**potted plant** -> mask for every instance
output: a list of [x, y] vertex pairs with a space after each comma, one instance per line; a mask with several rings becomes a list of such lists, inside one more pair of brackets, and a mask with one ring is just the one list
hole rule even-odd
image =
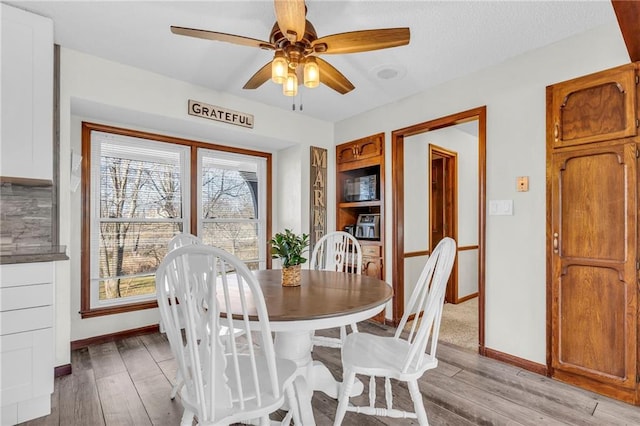
[[300, 273], [301, 265], [307, 260], [303, 255], [309, 245], [308, 234], [297, 235], [287, 228], [285, 231], [280, 233], [276, 233], [270, 241], [272, 258], [277, 259], [281, 259], [282, 265], [282, 286], [300, 286]]

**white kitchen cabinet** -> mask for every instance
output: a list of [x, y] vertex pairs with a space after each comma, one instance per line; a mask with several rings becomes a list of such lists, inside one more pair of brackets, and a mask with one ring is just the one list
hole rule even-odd
[[2, 414], [1, 425], [12, 425], [50, 414], [54, 379], [54, 268], [53, 262], [0, 265], [0, 409]]
[[0, 176], [52, 180], [53, 173], [53, 23], [51, 19], [30, 13], [2, 3], [1, 10], [1, 86]]

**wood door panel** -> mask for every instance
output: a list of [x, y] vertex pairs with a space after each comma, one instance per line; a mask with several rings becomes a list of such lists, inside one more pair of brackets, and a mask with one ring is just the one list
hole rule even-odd
[[443, 212], [445, 209], [445, 195], [444, 172], [444, 158], [433, 159], [431, 163], [431, 201], [430, 205], [432, 222], [431, 223], [431, 240], [430, 249], [433, 250], [439, 241], [446, 236], [444, 227], [445, 219]]
[[382, 141], [380, 136], [376, 136], [368, 139], [358, 144], [358, 159], [364, 159], [373, 157], [381, 155], [382, 147], [381, 143]]
[[567, 160], [560, 165], [559, 178], [560, 190], [562, 194], [561, 205], [562, 212], [569, 212], [568, 221], [561, 217], [560, 249], [563, 257], [617, 261], [622, 263], [627, 257], [626, 246], [620, 242], [625, 240], [626, 230], [626, 197], [620, 195], [620, 188], [624, 188], [628, 172], [620, 152], [604, 152], [596, 154], [586, 152], [568, 156]]
[[[608, 379], [619, 380], [621, 385], [632, 388], [635, 384], [635, 377], [628, 377], [628, 372], [633, 370], [633, 365], [626, 364], [628, 359], [633, 360], [633, 342], [627, 342], [627, 335], [634, 335], [627, 329], [630, 325], [619, 307], [627, 306], [628, 297], [627, 290], [631, 286], [627, 283], [620, 281], [620, 271], [615, 268], [572, 265], [566, 269], [560, 280], [559, 287], [559, 365], [568, 370], [576, 370], [583, 374], [599, 377], [604, 376]], [[607, 348], [607, 356], [602, 356], [602, 348]]]
[[625, 93], [621, 85], [615, 82], [610, 82], [601, 85], [569, 93], [566, 97], [561, 108], [560, 127], [562, 141], [569, 142], [595, 135], [606, 135], [617, 132], [624, 131], [626, 127], [625, 104]]
[[623, 138], [637, 135], [637, 101], [639, 88], [636, 83], [637, 63], [623, 66], [571, 80], [551, 86], [550, 113], [553, 127], [551, 131], [553, 146], [555, 148]]
[[637, 148], [635, 143], [616, 143], [554, 152], [552, 156], [551, 205], [552, 248], [551, 267], [551, 363], [553, 376], [580, 386], [597, 391], [607, 390], [607, 394], [625, 400], [635, 400], [637, 361], [637, 283], [638, 185]]
[[384, 139], [384, 134], [377, 134], [346, 143], [337, 146], [336, 159], [337, 164], [341, 164], [369, 159], [383, 155]]
[[337, 152], [336, 160], [338, 164], [347, 162], [356, 161], [357, 159], [357, 144], [345, 144], [338, 147]]

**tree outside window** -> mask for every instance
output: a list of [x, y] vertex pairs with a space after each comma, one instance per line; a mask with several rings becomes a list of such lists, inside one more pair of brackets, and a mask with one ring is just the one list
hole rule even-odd
[[[84, 199], [90, 206], [83, 217], [82, 236], [84, 247], [82, 259], [81, 312], [83, 318], [155, 306], [155, 272], [167, 252], [168, 242], [177, 234], [183, 232], [197, 233], [204, 243], [223, 248], [246, 262], [251, 269], [266, 268], [266, 179], [270, 155], [257, 152], [253, 155], [209, 148], [208, 144], [99, 125], [83, 123], [83, 156], [89, 157], [90, 173], [82, 178]], [[192, 151], [198, 158], [196, 170], [191, 169]], [[191, 224], [192, 211], [197, 211], [197, 224]]]

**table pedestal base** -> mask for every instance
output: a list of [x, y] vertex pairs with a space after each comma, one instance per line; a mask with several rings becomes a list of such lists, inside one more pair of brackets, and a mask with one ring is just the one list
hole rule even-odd
[[[311, 355], [313, 334], [308, 331], [275, 332], [274, 348], [277, 357], [293, 360], [298, 367], [297, 375], [294, 386], [301, 413], [301, 420], [304, 425], [315, 425], [311, 401], [314, 390], [318, 390], [337, 400], [342, 383], [337, 381], [327, 367], [319, 361], [313, 361]], [[364, 385], [358, 381], [354, 385], [351, 396], [361, 395]]]

